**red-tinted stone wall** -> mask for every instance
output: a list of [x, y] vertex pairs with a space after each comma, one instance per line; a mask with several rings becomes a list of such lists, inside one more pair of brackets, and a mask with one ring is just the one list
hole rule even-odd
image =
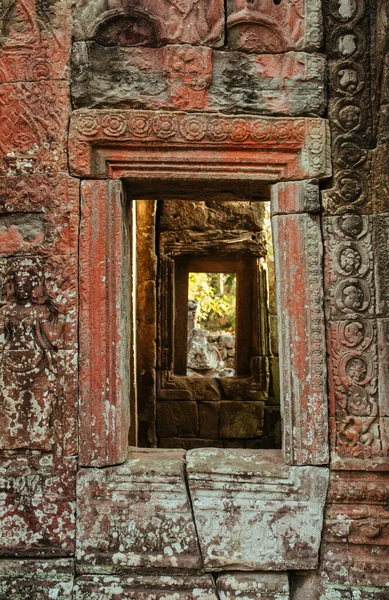
[[[168, 593], [185, 600], [241, 597], [242, 589], [249, 598], [380, 600], [388, 597], [388, 296], [388, 11], [385, 0], [265, 0], [261, 1], [85, 0], [2, 0], [0, 10], [0, 599], [98, 598], [160, 600]], [[135, 415], [129, 377], [134, 320], [131, 315], [129, 249], [131, 229], [121, 183], [107, 181], [109, 177], [170, 178], [180, 157], [180, 177], [218, 180], [221, 172], [250, 186], [256, 177], [275, 184], [272, 199], [281, 265], [291, 264], [278, 275], [283, 308], [281, 374], [284, 384], [284, 456], [189, 454], [166, 450], [126, 453], [130, 410]], [[328, 383], [330, 399], [331, 470], [319, 564], [317, 558], [326, 485], [327, 427], [324, 399]], [[303, 185], [284, 189], [285, 181], [307, 180], [321, 178], [321, 209]], [[324, 368], [321, 279], [324, 272], [329, 379]], [[331, 130], [332, 179], [325, 156], [325, 114]], [[265, 568], [290, 571], [290, 586], [286, 573], [261, 573]], [[324, 268], [321, 262], [321, 234], [324, 239]], [[325, 37], [322, 43], [322, 13], [325, 21]], [[79, 502], [76, 520], [76, 478]], [[254, 464], [250, 472], [241, 465]]]

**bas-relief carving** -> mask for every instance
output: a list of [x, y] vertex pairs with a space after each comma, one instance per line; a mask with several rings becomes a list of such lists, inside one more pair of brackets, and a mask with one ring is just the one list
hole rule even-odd
[[17, 175], [45, 171], [51, 172], [66, 171], [66, 147], [69, 106], [69, 89], [66, 82], [39, 81], [34, 83], [6, 83], [1, 85], [0, 110], [0, 175]]
[[322, 31], [321, 3], [316, 0], [301, 0], [286, 2], [275, 2], [271, 0], [227, 0], [227, 13], [228, 45], [234, 49], [239, 49], [250, 52], [268, 52], [273, 53], [286, 51], [292, 49], [299, 49], [316, 50], [320, 47]]
[[321, 6], [319, 0], [301, 0], [286, 2], [273, 2], [273, 0], [258, 0], [254, 3], [243, 0], [230, 0], [227, 4], [227, 15], [224, 14], [224, 3], [220, 0], [158, 0], [154, 3], [150, 0], [142, 0], [135, 5], [121, 0], [111, 0], [107, 3], [97, 0], [88, 3], [84, 0], [76, 5], [76, 16], [74, 30], [76, 40], [89, 39], [94, 38], [100, 45], [123, 46], [157, 46], [169, 43], [185, 43], [218, 47], [224, 45], [226, 29], [228, 46], [232, 49], [238, 49], [251, 52], [277, 53], [295, 49], [313, 51], [320, 47], [322, 32]]
[[210, 35], [214, 27], [223, 19], [224, 7], [223, 0], [139, 0], [136, 4], [119, 0], [110, 0], [106, 2], [102, 0], [83, 0], [76, 3], [74, 10], [74, 33], [76, 40], [94, 38], [103, 45], [144, 46], [157, 46], [167, 43], [186, 43], [196, 45], [213, 45], [218, 46], [223, 44], [223, 37], [219, 36], [214, 40], [210, 41]]
[[67, 77], [67, 67], [70, 51], [70, 13], [68, 0], [61, 0], [54, 2], [46, 2], [38, 0], [4, 0], [0, 6], [0, 21], [2, 25], [2, 33], [0, 39], [0, 83], [19, 81], [37, 81], [63, 79]]
[[65, 318], [51, 302], [44, 288], [42, 265], [30, 258], [11, 262], [6, 273], [0, 315], [0, 321], [3, 334], [0, 365], [1, 428], [1, 448], [6, 449], [25, 448], [47, 450], [52, 448], [52, 433], [53, 405], [58, 393], [56, 388], [57, 382], [58, 341], [63, 331]]

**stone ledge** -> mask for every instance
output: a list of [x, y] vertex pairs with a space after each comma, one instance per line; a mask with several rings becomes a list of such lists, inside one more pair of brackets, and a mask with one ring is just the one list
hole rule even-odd
[[258, 570], [312, 569], [317, 566], [323, 519], [323, 513], [329, 478], [329, 470], [321, 467], [292, 467], [284, 464], [281, 451], [264, 451], [205, 449], [197, 449], [187, 452], [187, 471], [197, 531], [205, 569], [215, 571], [231, 569]]

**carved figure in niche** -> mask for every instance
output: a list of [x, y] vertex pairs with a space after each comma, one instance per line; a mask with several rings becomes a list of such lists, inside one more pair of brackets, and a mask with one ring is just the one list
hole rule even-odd
[[339, 428], [338, 438], [340, 443], [339, 452], [340, 454], [358, 457], [363, 456], [367, 457], [379, 454], [380, 450], [377, 430], [375, 422], [378, 415], [378, 408], [377, 404], [373, 398], [369, 398], [367, 392], [360, 386], [353, 384], [350, 387], [346, 400], [343, 405], [344, 409], [349, 413], [344, 419]]
[[42, 270], [39, 264], [31, 259], [25, 259], [12, 263], [6, 279], [6, 301], [0, 309], [0, 330], [2, 334], [2, 349], [0, 361], [0, 446], [4, 449], [17, 449], [24, 448], [50, 450], [52, 445], [51, 426], [53, 404], [56, 391], [56, 365], [57, 357], [56, 346], [64, 325], [64, 320], [45, 295]]
[[342, 107], [339, 111], [337, 117], [340, 126], [346, 131], [351, 131], [361, 126], [362, 120], [362, 113], [361, 108], [354, 104], [350, 104]]
[[342, 176], [339, 181], [339, 192], [342, 198], [347, 202], [356, 202], [360, 197], [363, 190], [361, 183], [359, 182], [357, 178], [349, 176]]
[[360, 310], [362, 309], [364, 299], [362, 290], [355, 285], [350, 285], [345, 287], [343, 291], [343, 300], [344, 306], [351, 309]]
[[346, 373], [349, 379], [354, 383], [363, 383], [367, 376], [368, 369], [367, 365], [363, 359], [359, 358], [353, 358], [347, 362], [346, 367]]

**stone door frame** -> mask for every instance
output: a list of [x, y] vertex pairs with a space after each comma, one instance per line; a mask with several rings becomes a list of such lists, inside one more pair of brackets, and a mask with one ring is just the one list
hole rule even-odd
[[130, 409], [128, 401], [130, 393], [129, 366], [131, 325], [130, 311], [131, 301], [128, 283], [129, 264], [128, 211], [123, 196], [121, 180], [238, 180], [253, 180], [271, 185], [271, 196], [280, 333], [280, 370], [283, 423], [283, 449], [285, 462], [294, 465], [322, 465], [328, 463], [328, 413], [326, 379], [326, 350], [324, 324], [322, 254], [323, 248], [319, 218], [320, 205], [317, 179], [330, 177], [328, 124], [324, 118], [262, 118], [247, 116], [232, 117], [220, 115], [120, 110], [78, 110], [71, 117], [69, 151], [71, 174], [84, 179], [82, 185], [80, 254], [80, 465], [102, 467], [124, 462], [127, 455]]

